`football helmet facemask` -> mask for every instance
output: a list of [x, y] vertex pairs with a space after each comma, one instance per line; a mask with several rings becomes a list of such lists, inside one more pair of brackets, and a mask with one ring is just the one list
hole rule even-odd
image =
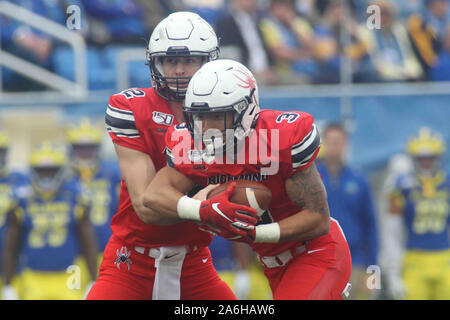
[[191, 77], [169, 77], [164, 75], [162, 66], [163, 58], [168, 57], [186, 57], [197, 56], [202, 58], [202, 63], [217, 59], [219, 54], [218, 39], [212, 27], [203, 19], [197, 14], [189, 12], [177, 12], [171, 14], [157, 25], [153, 31], [149, 43], [147, 53], [147, 62], [150, 67], [152, 85], [157, 94], [167, 100], [182, 101], [185, 96], [187, 84]]
[[83, 180], [91, 177], [98, 168], [100, 159], [100, 149], [102, 137], [102, 132], [100, 128], [96, 127], [87, 119], [83, 119], [78, 126], [74, 125], [69, 128], [66, 133], [67, 139], [70, 145], [70, 154], [72, 166], [81, 176]]
[[410, 140], [407, 145], [407, 152], [413, 159], [415, 168], [418, 174], [426, 176], [431, 176], [436, 173], [440, 166], [440, 157], [445, 153], [445, 144], [443, 138], [438, 134], [433, 134], [429, 127], [422, 127], [419, 130], [419, 134]]
[[49, 142], [45, 142], [40, 146], [32, 151], [30, 158], [31, 178], [32, 185], [36, 192], [42, 196], [46, 197], [54, 195], [59, 189], [63, 180], [64, 173], [64, 169], [67, 159], [63, 147], [59, 148]]

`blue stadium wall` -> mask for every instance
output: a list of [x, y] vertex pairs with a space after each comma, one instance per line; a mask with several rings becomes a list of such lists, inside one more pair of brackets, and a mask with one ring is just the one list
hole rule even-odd
[[[379, 169], [385, 166], [390, 156], [405, 150], [405, 145], [409, 138], [416, 133], [421, 126], [428, 126], [441, 133], [447, 144], [447, 151], [450, 147], [450, 94], [449, 95], [399, 96], [355, 97], [351, 99], [352, 111], [351, 155], [349, 159], [351, 163], [364, 171], [371, 171]], [[285, 111], [294, 110], [301, 110], [312, 114], [319, 124], [325, 124], [329, 121], [339, 121], [343, 119], [340, 106], [341, 101], [338, 97], [316, 98], [306, 98], [289, 95], [272, 94], [268, 90], [261, 92], [260, 103], [262, 108], [281, 110]], [[107, 100], [104, 105], [90, 104], [65, 105], [66, 112], [73, 116], [77, 115], [81, 116], [89, 114], [102, 117]], [[443, 160], [445, 168], [450, 169], [449, 152], [447, 152]]]

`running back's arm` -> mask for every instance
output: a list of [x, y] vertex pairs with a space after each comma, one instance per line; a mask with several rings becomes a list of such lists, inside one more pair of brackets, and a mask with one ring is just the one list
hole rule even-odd
[[158, 212], [165, 216], [176, 219], [179, 217], [178, 214], [177, 207], [179, 199], [185, 195], [190, 190], [194, 187], [195, 183], [189, 178], [175, 169], [169, 166], [166, 166], [159, 171], [151, 182], [145, 193], [144, 200], [144, 205], [151, 210]]
[[298, 213], [280, 221], [279, 220], [282, 241], [298, 240], [305, 241], [328, 233], [330, 222], [330, 215], [327, 200], [327, 194], [322, 181], [313, 162], [308, 168], [297, 172], [292, 176], [286, 180], [285, 185], [287, 193], [290, 199], [299, 209]]
[[161, 215], [157, 212], [144, 205], [144, 196], [147, 188], [156, 174], [156, 170], [153, 162], [149, 155], [139, 151], [116, 144], [114, 144], [116, 152], [118, 157], [120, 169], [128, 190], [134, 210], [140, 219], [146, 223], [151, 223], [164, 225], [176, 223], [177, 221]]

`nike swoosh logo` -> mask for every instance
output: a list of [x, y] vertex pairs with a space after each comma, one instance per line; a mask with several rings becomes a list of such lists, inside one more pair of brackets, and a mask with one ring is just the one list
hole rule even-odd
[[219, 203], [213, 203], [212, 206], [213, 209], [220, 215], [227, 220], [231, 222], [234, 222], [229, 218], [218, 208]]
[[175, 254], [168, 256], [167, 256], [163, 259], [168, 259], [173, 257], [179, 254], [180, 253], [175, 253]]
[[209, 258], [209, 257], [201, 260], [203, 261], [201, 262], [206, 263]]
[[311, 250], [307, 251], [307, 255], [308, 254], [319, 251], [326, 250], [322, 248], [323, 249], [319, 249]]

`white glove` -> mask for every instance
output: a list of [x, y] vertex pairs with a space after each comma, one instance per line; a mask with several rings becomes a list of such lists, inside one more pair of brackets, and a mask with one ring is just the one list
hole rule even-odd
[[13, 286], [9, 285], [7, 285], [2, 288], [2, 299], [5, 300], [19, 300], [19, 297], [16, 290]]
[[392, 298], [396, 300], [400, 300], [404, 299], [406, 293], [406, 289], [404, 284], [403, 281], [399, 275], [394, 274], [390, 274], [387, 278], [388, 286], [388, 291]]
[[240, 270], [235, 273], [234, 288], [234, 292], [238, 300], [244, 300], [248, 299], [249, 291], [250, 293], [251, 283], [250, 276], [248, 271], [244, 270]]
[[82, 300], [86, 300], [87, 297], [91, 289], [95, 283], [95, 281], [90, 281], [87, 285], [84, 292]]

